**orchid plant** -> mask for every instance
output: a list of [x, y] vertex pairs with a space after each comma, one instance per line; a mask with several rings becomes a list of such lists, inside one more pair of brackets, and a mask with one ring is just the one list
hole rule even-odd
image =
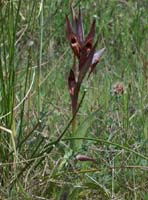
[[[102, 55], [105, 49], [105, 48], [100, 49], [99, 51], [95, 52], [97, 45], [98, 41], [97, 40], [94, 44], [95, 30], [95, 20], [92, 22], [90, 30], [87, 36], [85, 38], [84, 35], [84, 31], [83, 26], [81, 9], [79, 7], [79, 12], [77, 17], [73, 8], [74, 7], [71, 7], [72, 15], [72, 22], [71, 24], [68, 16], [66, 16], [66, 29], [67, 35], [70, 45], [71, 48], [73, 52], [74, 62], [69, 74], [68, 81], [69, 91], [71, 99], [72, 105], [72, 112], [73, 116], [74, 116], [77, 110], [78, 104], [78, 99], [81, 86], [84, 79], [87, 75], [88, 80], [94, 70], [96, 66], [99, 62]], [[72, 125], [72, 129], [74, 133], [76, 126], [76, 122], [74, 118]]]

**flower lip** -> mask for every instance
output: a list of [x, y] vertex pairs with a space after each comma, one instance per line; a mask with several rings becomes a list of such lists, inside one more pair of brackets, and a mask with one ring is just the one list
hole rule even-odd
[[75, 75], [73, 71], [74, 70], [71, 70], [69, 76], [68, 80], [69, 90], [71, 96], [74, 96], [75, 88], [76, 84]]
[[74, 37], [71, 39], [71, 43], [74, 44], [76, 43], [76, 39]]

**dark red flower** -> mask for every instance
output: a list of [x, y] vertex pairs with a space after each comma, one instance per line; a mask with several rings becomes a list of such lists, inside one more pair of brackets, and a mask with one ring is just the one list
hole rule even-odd
[[[72, 105], [75, 105], [75, 110], [77, 106], [78, 96], [81, 85], [82, 82], [87, 73], [88, 72], [89, 72], [88, 77], [88, 79], [91, 73], [92, 73], [96, 66], [99, 62], [102, 55], [105, 49], [105, 48], [100, 49], [99, 51], [95, 52], [97, 44], [97, 41], [94, 45], [95, 29], [95, 20], [92, 22], [90, 30], [86, 38], [84, 38], [84, 34], [82, 18], [82, 14], [80, 8], [79, 9], [78, 18], [75, 14], [73, 7], [71, 7], [72, 13], [72, 22], [71, 24], [67, 15], [66, 18], [66, 29], [67, 35], [69, 42], [74, 54], [74, 66], [70, 72], [68, 80], [69, 89], [72, 100]], [[77, 71], [74, 69], [76, 69], [75, 62], [75, 56], [78, 60], [78, 64]], [[78, 73], [77, 78], [76, 77], [76, 73], [77, 75]]]

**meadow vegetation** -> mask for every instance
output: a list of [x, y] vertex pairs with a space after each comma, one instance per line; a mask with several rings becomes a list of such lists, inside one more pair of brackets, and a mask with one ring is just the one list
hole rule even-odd
[[76, 130], [72, 131], [73, 116], [71, 110], [71, 102], [68, 85], [69, 72], [73, 64], [73, 57], [66, 34], [66, 14], [71, 20], [70, 0], [34, 0], [30, 1], [14, 0], [0, 0], [0, 7], [0, 199], [17, 200], [77, 200], [81, 199], [92, 200], [148, 200], [148, 194], [148, 11], [148, 5], [147, 0], [84, 0], [72, 1], [77, 14], [80, 6], [83, 15], [84, 30], [87, 34], [94, 17], [96, 21], [96, 31], [95, 38], [98, 42], [97, 49], [106, 48], [99, 63], [90, 77], [83, 80], [79, 96], [79, 106], [76, 114], [77, 126]]

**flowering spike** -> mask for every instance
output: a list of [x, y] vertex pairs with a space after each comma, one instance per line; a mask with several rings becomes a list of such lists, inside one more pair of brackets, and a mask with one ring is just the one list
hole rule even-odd
[[[68, 16], [66, 16], [66, 26], [67, 34], [69, 42], [74, 54], [74, 61], [73, 66], [70, 72], [68, 80], [69, 90], [71, 98], [72, 104], [72, 109], [73, 117], [76, 112], [78, 103], [79, 94], [82, 82], [86, 74], [89, 70], [90, 69], [89, 75], [88, 78], [92, 72], [99, 61], [101, 56], [104, 51], [105, 47], [96, 53], [95, 52], [96, 47], [97, 45], [97, 41], [94, 46], [93, 44], [95, 35], [95, 19], [92, 24], [89, 32], [86, 38], [84, 39], [83, 27], [82, 18], [82, 14], [80, 8], [79, 9], [79, 13], [77, 18], [72, 4], [73, 2], [72, 0], [71, 4], [72, 18], [72, 26], [69, 20]], [[74, 118], [72, 125], [74, 131], [75, 128], [75, 119]], [[78, 60], [78, 69], [76, 66], [76, 57]], [[75, 76], [75, 75], [77, 74], [77, 80]]]
[[68, 77], [68, 82], [70, 94], [72, 96], [74, 96], [74, 92], [76, 84], [75, 76], [73, 70], [70, 70], [69, 79]]

